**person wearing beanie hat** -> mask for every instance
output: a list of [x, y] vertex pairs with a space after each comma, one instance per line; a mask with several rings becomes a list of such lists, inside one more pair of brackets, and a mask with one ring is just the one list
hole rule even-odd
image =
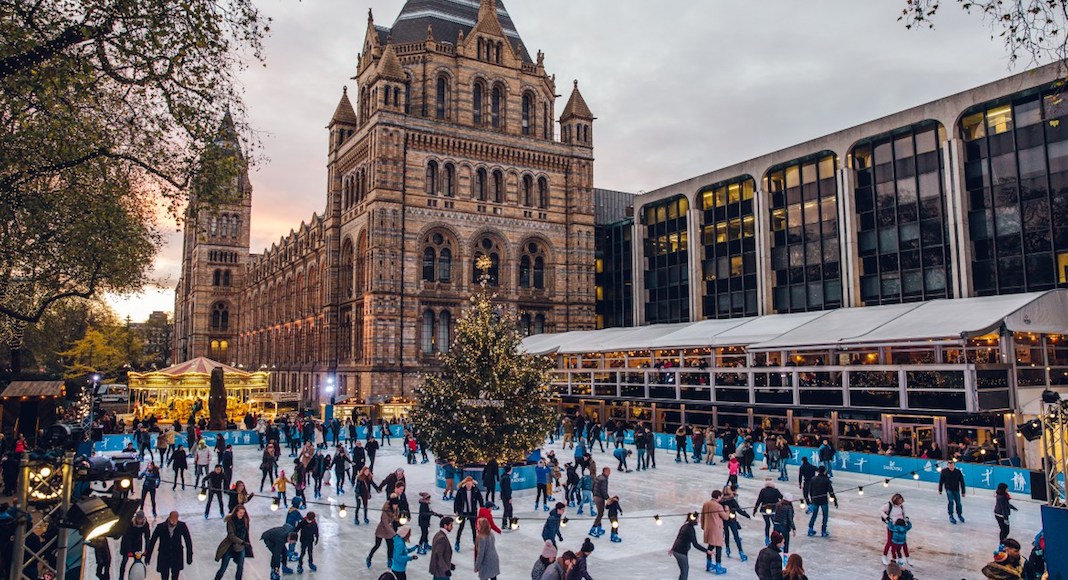
[[429, 567], [429, 571], [435, 580], [445, 580], [450, 576], [455, 567], [452, 563], [453, 550], [448, 537], [448, 533], [452, 531], [454, 523], [453, 517], [441, 517], [440, 524], [440, 529], [436, 534], [433, 540]]
[[590, 538], [586, 537], [573, 565], [566, 575], [566, 580], [593, 580], [588, 571], [588, 557], [593, 552], [595, 547]]
[[389, 564], [390, 569], [398, 580], [402, 580], [406, 579], [406, 569], [409, 561], [417, 559], [417, 556], [410, 556], [410, 554], [416, 550], [416, 546], [408, 547], [407, 542], [411, 534], [411, 528], [406, 525], [399, 527], [396, 533], [390, 541], [393, 543], [393, 557]]
[[555, 547], [557, 539], [563, 542], [563, 537], [560, 530], [563, 516], [566, 509], [565, 503], [558, 502], [550, 513], [544, 524], [541, 536], [543, 540]]
[[1020, 543], [1012, 538], [1006, 538], [995, 554], [993, 561], [983, 567], [982, 572], [985, 578], [992, 580], [1014, 580], [1019, 578], [1028, 579], [1038, 577], [1029, 561], [1021, 557], [1020, 551], [1021, 547]]
[[758, 555], [756, 562], [755, 569], [758, 580], [777, 580], [782, 578], [783, 562], [780, 548], [783, 544], [784, 540], [782, 534], [777, 531], [773, 531], [770, 536], [770, 541], [769, 545], [762, 549]]
[[132, 558], [132, 554], [144, 551], [144, 547], [148, 545], [150, 537], [150, 531], [146, 517], [144, 512], [140, 510], [134, 513], [131, 523], [123, 533], [120, 539], [120, 544], [119, 551], [122, 556], [119, 572], [119, 580], [123, 580], [127, 569], [127, 564]]
[[557, 547], [551, 542], [546, 540], [544, 544], [543, 549], [539, 557], [535, 562], [531, 572], [531, 578], [536, 578], [541, 579], [544, 575], [546, 570], [550, 568], [556, 560], [558, 552]]
[[427, 553], [430, 549], [430, 545], [428, 542], [431, 519], [434, 514], [430, 507], [431, 495], [426, 492], [420, 492], [418, 523], [420, 530], [420, 537], [419, 541], [416, 545], [418, 554], [423, 555]]

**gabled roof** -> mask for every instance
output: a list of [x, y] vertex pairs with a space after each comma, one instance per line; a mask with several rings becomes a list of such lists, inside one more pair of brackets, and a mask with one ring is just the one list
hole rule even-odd
[[64, 395], [64, 383], [61, 381], [13, 381], [6, 388], [0, 398], [41, 397], [60, 397]]
[[565, 121], [573, 117], [593, 121], [595, 117], [589, 108], [578, 88], [578, 81], [575, 79], [573, 91], [562, 113], [560, 120]]
[[357, 124], [357, 118], [352, 105], [347, 95], [347, 86], [343, 90], [343, 94], [331, 119], [330, 123], [327, 128], [335, 124], [346, 124], [353, 125]]
[[392, 43], [386, 45], [381, 58], [377, 66], [375, 76], [379, 78], [401, 82], [405, 82], [408, 77], [397, 56]]
[[[394, 43], [399, 44], [422, 42], [426, 40], [428, 27], [432, 27], [435, 38], [439, 41], [455, 43], [461, 30], [467, 37], [476, 25], [481, 4], [479, 0], [407, 0], [391, 29], [385, 29], [375, 26], [381, 44], [386, 44], [386, 38], [391, 36]], [[514, 45], [518, 43], [523, 62], [533, 65], [533, 61], [502, 1], [496, 0], [497, 17], [502, 33]]]

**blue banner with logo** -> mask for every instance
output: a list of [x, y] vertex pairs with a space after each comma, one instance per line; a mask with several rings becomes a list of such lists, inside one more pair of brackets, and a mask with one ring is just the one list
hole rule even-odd
[[[210, 446], [214, 446], [217, 434], [222, 434], [227, 444], [236, 446], [251, 445], [258, 445], [259, 440], [257, 431], [243, 430], [230, 430], [226, 431], [203, 431], [201, 436]], [[94, 444], [94, 451], [99, 452], [116, 452], [124, 450], [129, 443], [137, 447], [133, 434], [125, 434], [104, 435], [103, 440]], [[401, 425], [390, 425], [391, 437], [403, 438], [405, 428]], [[176, 433], [175, 445], [189, 446], [185, 432]], [[366, 427], [357, 427], [356, 435], [359, 440], [366, 440]], [[151, 433], [151, 449], [155, 449], [159, 433]], [[348, 430], [342, 425], [339, 440], [347, 440]], [[374, 434], [377, 438], [381, 438], [381, 427], [374, 427]], [[332, 434], [328, 433], [327, 440], [332, 442]], [[283, 443], [286, 436], [282, 436]]]

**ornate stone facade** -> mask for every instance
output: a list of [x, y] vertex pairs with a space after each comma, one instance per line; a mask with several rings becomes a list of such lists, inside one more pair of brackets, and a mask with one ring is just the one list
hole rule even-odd
[[408, 0], [392, 28], [376, 27], [369, 14], [366, 39], [356, 67], [355, 109], [345, 91], [329, 125], [327, 208], [260, 255], [249, 256], [241, 293], [236, 363], [272, 370], [275, 389], [303, 393], [306, 401], [318, 400], [327, 377], [336, 376], [339, 393], [363, 400], [377, 396], [408, 395], [450, 342], [455, 323], [478, 284], [474, 261], [485, 254], [494, 264], [489, 273], [500, 301], [518, 312], [528, 333], [594, 328], [593, 116], [575, 84], [555, 130], [555, 78], [545, 73], [542, 53], [530, 57], [502, 5], [486, 0], [479, 5], [459, 0]]

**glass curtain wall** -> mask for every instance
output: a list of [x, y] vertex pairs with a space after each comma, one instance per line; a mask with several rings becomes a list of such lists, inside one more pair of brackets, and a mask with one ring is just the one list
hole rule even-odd
[[645, 227], [644, 250], [645, 254], [646, 324], [683, 322], [689, 321], [690, 314], [689, 306], [688, 233], [687, 215], [689, 206], [686, 196], [680, 195], [645, 206], [642, 210], [642, 223]]
[[1044, 290], [1059, 286], [1068, 286], [1068, 121], [1068, 104], [1063, 101], [1063, 87], [1049, 87], [1043, 91], [1025, 92], [966, 111], [958, 126], [964, 145], [969, 228], [972, 253], [972, 281], [977, 295], [990, 295]]
[[942, 149], [946, 139], [944, 128], [933, 120], [861, 142], [851, 151], [851, 162], [855, 177], [855, 201], [858, 224], [858, 247], [861, 264], [861, 298], [866, 306], [951, 297], [951, 263], [943, 182]]
[[633, 303], [633, 254], [632, 243], [633, 219], [627, 219], [613, 224], [596, 226], [596, 268], [595, 272], [597, 328], [634, 326]]
[[703, 251], [702, 269], [704, 287], [703, 310], [705, 318], [727, 318], [758, 315], [757, 282], [757, 269], [754, 202], [755, 180], [748, 175], [707, 187], [699, 192], [702, 214], [701, 230]]
[[764, 179], [771, 202], [773, 293], [773, 306], [776, 312], [785, 313], [828, 309], [842, 306], [841, 270], [838, 231], [836, 170], [838, 161], [834, 154], [826, 152], [773, 167]]

